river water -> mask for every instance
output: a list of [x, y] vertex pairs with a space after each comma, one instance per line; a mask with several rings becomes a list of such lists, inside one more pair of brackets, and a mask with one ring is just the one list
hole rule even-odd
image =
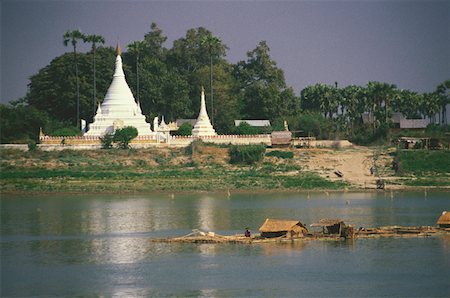
[[149, 238], [189, 234], [193, 228], [224, 234], [242, 233], [247, 226], [255, 233], [266, 218], [297, 219], [308, 225], [322, 218], [341, 218], [356, 227], [370, 227], [388, 225], [434, 225], [441, 212], [450, 209], [450, 192], [356, 193], [321, 193], [272, 194], [233, 194], [228, 198], [226, 194], [101, 196], [95, 195], [10, 197], [3, 195], [1, 199], [1, 296], [104, 296], [134, 297], [138, 296], [265, 297], [450, 297], [450, 237], [394, 239], [362, 239], [350, 241], [317, 241], [275, 244], [202, 244], [150, 243]]

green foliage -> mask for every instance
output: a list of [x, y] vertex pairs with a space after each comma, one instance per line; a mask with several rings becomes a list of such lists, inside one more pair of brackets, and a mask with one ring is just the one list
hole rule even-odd
[[37, 149], [37, 145], [36, 142], [32, 141], [31, 140], [28, 144], [28, 149], [29, 151], [33, 151]]
[[191, 124], [187, 122], [186, 122], [182, 124], [176, 132], [177, 135], [184, 136], [188, 136], [192, 135], [192, 130], [193, 128]]
[[350, 141], [358, 145], [379, 145], [385, 143], [387, 139], [387, 134], [389, 129], [387, 125], [383, 125], [379, 127], [374, 131], [372, 127], [366, 125], [358, 128], [354, 136], [350, 138]]
[[62, 127], [64, 128], [59, 128], [55, 130], [54, 130], [48, 135], [55, 136], [65, 136], [63, 137], [70, 136], [77, 136], [81, 135], [81, 131], [76, 127]]
[[292, 159], [294, 155], [292, 151], [284, 151], [275, 150], [268, 152], [264, 155], [269, 156], [276, 157], [284, 159]]
[[271, 130], [270, 126], [264, 127], [258, 127], [252, 126], [246, 122], [242, 122], [234, 129], [234, 133], [240, 135], [249, 135], [266, 134], [271, 132]]
[[114, 134], [110, 133], [107, 133], [101, 137], [100, 138], [101, 144], [101, 148], [104, 149], [111, 149], [113, 145], [114, 139]]
[[264, 145], [235, 145], [230, 147], [229, 151], [230, 157], [230, 163], [234, 164], [237, 163], [253, 164], [263, 159], [266, 148]]
[[432, 173], [435, 175], [448, 175], [450, 172], [450, 150], [397, 150], [396, 157], [401, 167], [404, 174], [408, 175], [412, 174], [419, 175], [423, 175], [426, 173]]
[[318, 139], [326, 139], [332, 137], [335, 127], [332, 120], [326, 118], [322, 115], [318, 113], [310, 112], [305, 112], [298, 115], [285, 118], [288, 123], [290, 131], [300, 131], [299, 136], [308, 136], [315, 137]]
[[294, 94], [293, 89], [286, 86], [286, 84], [283, 71], [276, 66], [276, 62], [272, 60], [269, 53], [270, 49], [265, 41], [261, 41], [255, 49], [247, 53], [248, 61], [241, 61], [236, 64], [234, 76], [237, 78], [237, 83], [240, 91], [239, 95], [242, 99], [242, 109], [241, 114], [248, 119], [268, 119], [272, 120], [284, 116], [293, 115], [298, 112], [300, 107], [299, 100]]
[[118, 143], [119, 148], [124, 149], [129, 149], [129, 144], [131, 140], [138, 136], [138, 132], [136, 128], [134, 127], [128, 126], [121, 129], [117, 129], [114, 134], [113, 141], [117, 143]]
[[0, 139], [0, 143], [28, 143], [31, 139], [35, 142], [39, 142], [39, 129], [46, 126], [49, 122], [49, 116], [44, 112], [39, 110], [35, 107], [18, 103], [16, 106], [0, 104], [0, 126], [1, 130]]

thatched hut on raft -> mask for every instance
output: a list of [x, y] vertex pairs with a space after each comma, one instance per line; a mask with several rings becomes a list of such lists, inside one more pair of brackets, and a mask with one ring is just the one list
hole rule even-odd
[[322, 227], [324, 235], [325, 234], [333, 234], [342, 235], [342, 233], [345, 227], [346, 227], [344, 222], [342, 220], [338, 219], [321, 219], [318, 223], [314, 223], [309, 226], [314, 227]]
[[308, 231], [305, 225], [303, 225], [300, 221], [296, 220], [284, 220], [270, 219], [266, 219], [262, 226], [258, 229], [261, 233], [261, 237], [266, 238], [274, 238], [283, 236], [293, 238], [303, 237]]
[[443, 211], [441, 216], [439, 218], [437, 222], [438, 227], [441, 228], [450, 228], [450, 212], [446, 211]]

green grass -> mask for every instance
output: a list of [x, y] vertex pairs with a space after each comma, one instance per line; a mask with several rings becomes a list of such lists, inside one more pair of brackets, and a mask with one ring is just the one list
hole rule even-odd
[[[213, 164], [201, 165], [189, 159], [177, 165], [171, 165], [172, 159], [183, 154], [182, 151], [167, 152], [147, 150], [138, 151], [134, 150], [65, 151], [55, 152], [20, 152], [3, 150], [1, 155], [0, 188], [2, 192], [138, 192], [165, 191], [211, 191], [231, 189], [256, 190], [297, 189], [339, 189], [345, 187], [345, 183], [329, 181], [313, 173], [304, 172], [300, 166], [291, 163], [273, 164], [269, 162], [259, 163], [252, 165], [235, 165]], [[147, 164], [151, 159], [160, 161], [157, 166]], [[294, 176], [284, 176], [283, 173], [297, 171]]]
[[446, 175], [450, 173], [450, 150], [398, 150], [396, 154], [400, 164], [403, 174], [407, 175], [411, 174], [418, 175]]
[[420, 179], [416, 179], [405, 181], [405, 183], [403, 184], [410, 186], [424, 186], [437, 187], [441, 187], [450, 186], [450, 180], [448, 179], [425, 178], [418, 178]]
[[267, 152], [265, 155], [267, 156], [276, 157], [284, 159], [291, 159], [295, 156], [294, 155], [292, 151], [286, 151], [272, 150], [274, 151]]

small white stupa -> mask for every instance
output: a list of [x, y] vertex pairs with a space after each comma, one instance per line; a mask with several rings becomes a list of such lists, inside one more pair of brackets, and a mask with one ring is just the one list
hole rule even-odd
[[112, 82], [109, 88], [102, 104], [99, 104], [96, 114], [93, 121], [89, 126], [89, 130], [83, 135], [88, 136], [102, 136], [108, 133], [112, 133], [117, 129], [127, 126], [134, 126], [138, 131], [138, 135], [141, 136], [154, 135], [150, 128], [150, 124], [145, 121], [145, 117], [142, 113], [140, 103], [136, 103], [133, 95], [126, 81], [122, 66], [121, 49], [119, 45], [117, 47], [117, 55], [115, 65], [115, 70]]
[[206, 109], [205, 98], [204, 89], [202, 85], [201, 96], [201, 103], [199, 115], [195, 124], [192, 131], [192, 135], [195, 137], [209, 136], [213, 136], [217, 135], [211, 123]]

